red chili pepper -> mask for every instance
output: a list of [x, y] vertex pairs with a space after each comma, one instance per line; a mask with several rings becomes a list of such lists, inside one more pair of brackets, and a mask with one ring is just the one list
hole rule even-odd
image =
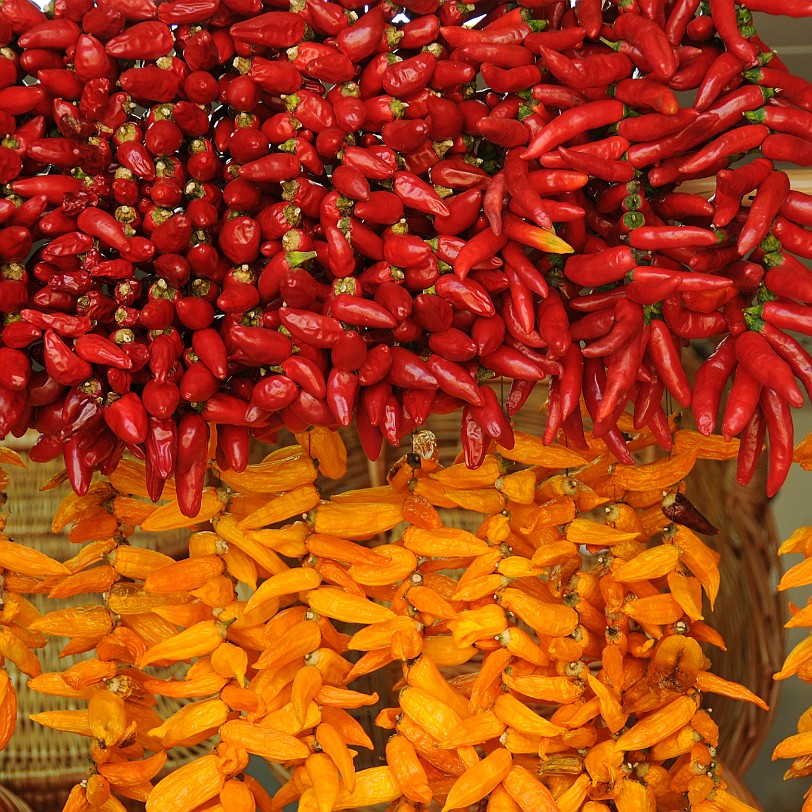
[[739, 234], [737, 245], [740, 255], [743, 256], [753, 250], [768, 234], [773, 221], [789, 192], [789, 179], [785, 172], [772, 172], [759, 186], [746, 220]]
[[[717, 124], [718, 119], [715, 115], [708, 111], [691, 120], [682, 128], [673, 133], [662, 136], [655, 136], [647, 142], [634, 144], [628, 151], [628, 160], [637, 168], [641, 168], [685, 152], [708, 138], [713, 132]], [[618, 128], [619, 133], [633, 141], [637, 140], [634, 133], [630, 133], [627, 128]], [[651, 114], [645, 118], [651, 119], [662, 114]], [[658, 120], [654, 125], [661, 129]]]
[[493, 302], [485, 289], [471, 278], [461, 279], [454, 274], [445, 274], [438, 279], [435, 286], [438, 295], [448, 301], [457, 309], [466, 309], [478, 315], [485, 316], [492, 316], [495, 312]]
[[764, 283], [770, 292], [780, 297], [794, 299], [807, 304], [812, 304], [812, 272], [789, 254], [777, 252], [776, 254], [766, 254], [764, 260], [765, 264], [770, 263], [764, 279]]
[[582, 151], [567, 149], [561, 145], [556, 152], [562, 157], [565, 167], [588, 174], [611, 183], [627, 183], [635, 177], [635, 169], [628, 161], [608, 160]]
[[383, 247], [384, 259], [393, 265], [406, 268], [413, 267], [421, 267], [433, 254], [431, 246], [417, 235], [411, 234], [401, 234], [395, 233], [387, 236]]
[[461, 442], [466, 466], [472, 469], [477, 469], [483, 464], [488, 450], [489, 442], [482, 427], [473, 415], [470, 406], [466, 405], [462, 410], [461, 425]]
[[[603, 363], [598, 359], [592, 358], [585, 361], [583, 391], [585, 403], [590, 414], [595, 420], [602, 401], [606, 381]], [[601, 436], [609, 449], [619, 461], [630, 465], [634, 465], [634, 459], [631, 455], [622, 434], [615, 424], [604, 429]], [[566, 420], [564, 424], [566, 430]]]
[[357, 372], [365, 360], [367, 353], [367, 345], [360, 333], [351, 330], [344, 333], [338, 340], [331, 350], [331, 362], [333, 367], [345, 372]]
[[92, 369], [90, 365], [73, 353], [53, 329], [46, 329], [44, 334], [45, 354], [45, 364], [48, 374], [56, 381], [68, 386], [80, 383], [91, 377]]
[[700, 3], [700, 0], [678, 0], [673, 5], [669, 14], [664, 30], [669, 41], [672, 45], [677, 46], [681, 43]]
[[148, 415], [139, 397], [134, 393], [130, 392], [108, 403], [103, 412], [105, 422], [117, 437], [124, 442], [137, 445], [142, 443], [146, 440], [148, 432]]
[[88, 333], [79, 337], [76, 342], [75, 349], [78, 356], [89, 363], [93, 363], [128, 370], [132, 368], [132, 361], [116, 344], [100, 335]]
[[453, 262], [454, 273], [462, 280], [467, 276], [471, 269], [492, 258], [504, 247], [508, 240], [507, 236], [503, 234], [497, 236], [491, 229], [487, 228], [479, 232], [462, 246]]
[[635, 46], [641, 53], [645, 60], [649, 64], [654, 75], [659, 81], [665, 81], [669, 79], [675, 74], [679, 64], [676, 51], [660, 26], [651, 20], [635, 14], [622, 14], [614, 23], [614, 33], [619, 37]]
[[503, 69], [486, 61], [481, 68], [481, 74], [487, 86], [497, 93], [516, 93], [527, 90], [540, 81], [541, 77], [541, 72], [537, 66], [533, 64], [524, 65], [507, 69]]
[[680, 164], [680, 171], [687, 173], [696, 173], [708, 170], [720, 160], [730, 158], [733, 154], [746, 153], [758, 147], [768, 137], [769, 131], [767, 127], [757, 124], [742, 126], [718, 137]]
[[750, 420], [758, 404], [761, 391], [761, 383], [754, 378], [743, 366], [737, 366], [733, 386], [728, 397], [722, 424], [722, 433], [725, 438], [729, 439], [739, 434]]
[[790, 191], [784, 203], [779, 211], [782, 216], [794, 223], [801, 226], [812, 227], [812, 196], [801, 192], [794, 191]]
[[284, 335], [274, 330], [231, 323], [227, 321], [221, 330], [222, 337], [228, 351], [229, 358], [234, 358], [250, 365], [262, 366], [268, 364], [276, 364], [283, 361], [291, 354], [291, 341]]
[[681, 406], [686, 407], [691, 404], [691, 389], [679, 357], [679, 350], [669, 329], [664, 322], [656, 320], [651, 323], [651, 332], [647, 349], [647, 353], [656, 372], [667, 388]]
[[484, 391], [460, 364], [436, 354], [431, 354], [427, 360], [427, 365], [435, 377], [440, 388], [451, 396], [456, 397], [474, 406], [479, 407], [483, 406], [486, 402], [483, 396]]
[[424, 213], [445, 216], [449, 216], [450, 212], [432, 187], [412, 173], [404, 171], [399, 171], [394, 173], [394, 192], [403, 202], [405, 206]]
[[614, 310], [617, 303], [626, 298], [622, 288], [618, 288], [622, 295], [612, 297], [606, 300], [603, 306], [599, 309], [587, 312], [587, 315], [572, 322], [570, 326], [570, 334], [573, 341], [587, 341], [605, 336], [610, 330], [614, 322]]
[[[533, 98], [541, 103], [546, 107], [554, 107], [562, 110], [577, 107], [587, 102], [587, 98], [578, 91], [555, 84], [542, 84], [534, 85], [533, 92]], [[553, 51], [557, 49], [550, 45]]]
[[404, 98], [424, 88], [430, 81], [437, 63], [437, 57], [429, 51], [424, 51], [416, 55], [392, 64], [383, 71], [382, 82], [384, 90], [392, 96], [398, 98]]
[[516, 348], [506, 344], [493, 351], [481, 356], [481, 362], [484, 367], [493, 371], [498, 375], [524, 380], [530, 380], [534, 381], [543, 380], [547, 374], [560, 375], [562, 366], [557, 362], [536, 354], [532, 357]]
[[605, 52], [590, 54], [584, 57], [570, 58], [554, 50], [539, 45], [538, 49], [548, 70], [565, 85], [588, 94], [592, 88], [603, 88], [628, 76], [632, 70], [632, 63], [626, 53]]
[[435, 216], [434, 221], [434, 226], [438, 234], [459, 234], [468, 230], [476, 221], [482, 209], [482, 192], [478, 189], [470, 189], [445, 199], [444, 202], [450, 213], [449, 217]]
[[315, 362], [300, 355], [290, 356], [282, 361], [280, 366], [286, 377], [292, 381], [317, 400], [323, 400], [326, 394], [326, 382], [322, 371]]
[[360, 297], [347, 294], [339, 294], [331, 301], [331, 312], [334, 317], [350, 325], [376, 329], [392, 329], [397, 325], [397, 321], [393, 315], [380, 304]]
[[656, 409], [660, 404], [665, 390], [665, 386], [655, 371], [647, 363], [644, 370], [650, 379], [639, 383], [634, 399], [633, 425], [637, 431], [648, 425]]
[[794, 434], [792, 416], [787, 402], [773, 388], [765, 387], [761, 391], [760, 402], [764, 415], [769, 439], [768, 446], [768, 456], [769, 460], [767, 482], [767, 492], [768, 498], [774, 496], [785, 481], [792, 463]]
[[188, 517], [198, 516], [202, 501], [202, 493], [207, 465], [209, 438], [209, 426], [201, 416], [193, 412], [183, 414], [178, 422], [177, 437], [177, 456], [175, 470], [175, 478], [178, 502], [182, 513]]
[[741, 35], [735, 6], [725, 0], [709, 0], [710, 11], [715, 28], [728, 50], [733, 53], [746, 65], [751, 65], [757, 61], [759, 50], [753, 43], [749, 42]]
[[593, 358], [607, 356], [629, 345], [640, 333], [644, 324], [643, 310], [641, 306], [627, 299], [619, 299], [614, 308], [612, 323], [609, 332], [597, 339], [583, 349], [584, 358]]
[[602, 401], [594, 417], [596, 421], [595, 429], [599, 434], [601, 426], [607, 422], [610, 426], [616, 424], [620, 412], [624, 408], [637, 375], [649, 342], [650, 327], [646, 324], [628, 344], [611, 353], [607, 359], [607, 381], [603, 393]]
[[528, 147], [520, 156], [524, 161], [536, 158], [576, 136], [589, 130], [617, 123], [624, 116], [625, 106], [622, 102], [614, 100], [592, 102], [564, 111], [533, 138]]
[[757, 332], [749, 331], [736, 338], [736, 355], [740, 365], [744, 366], [750, 374], [764, 386], [770, 386], [785, 400], [797, 409], [803, 405], [803, 396], [794, 381], [794, 375], [790, 366], [777, 355], [764, 336]]
[[762, 407], [758, 405], [754, 411], [752, 416], [740, 434], [740, 441], [737, 459], [737, 482], [744, 487], [751, 481], [756, 470], [763, 448], [767, 425]]
[[514, 447], [515, 440], [512, 428], [506, 417], [502, 406], [494, 390], [486, 386], [481, 388], [481, 393], [484, 401], [481, 406], [472, 405], [468, 407], [473, 418], [482, 428], [486, 435], [492, 438], [505, 448], [510, 449]]
[[699, 114], [694, 108], [682, 108], [673, 115], [659, 113], [649, 113], [636, 117], [626, 118], [618, 122], [617, 127], [618, 134], [633, 142], [648, 142], [671, 136], [684, 130], [698, 118]]
[[671, 248], [714, 246], [720, 242], [720, 237], [718, 233], [696, 226], [644, 226], [631, 231], [629, 235], [629, 242], [635, 249], [656, 251]]
[[[430, 176], [433, 183], [453, 189], [458, 190], [478, 189], [487, 190], [492, 182], [490, 176], [481, 169], [457, 158], [447, 158], [431, 167]], [[432, 116], [431, 125], [433, 129], [434, 125]]]
[[734, 78], [743, 72], [745, 64], [737, 55], [730, 51], [725, 51], [716, 58], [701, 83], [694, 104], [695, 109], [703, 111], [710, 107]]
[[169, 53], [174, 46], [174, 39], [171, 31], [166, 24], [152, 20], [138, 23], [128, 28], [120, 34], [109, 39], [105, 44], [105, 49], [108, 54], [118, 59], [152, 61]]
[[613, 94], [616, 99], [634, 109], [650, 110], [660, 114], [675, 115], [681, 107], [674, 93], [668, 86], [654, 79], [642, 77], [623, 79], [614, 86]]
[[295, 178], [300, 173], [300, 163], [297, 157], [288, 153], [278, 153], [269, 155], [243, 165], [239, 169], [240, 176], [249, 180], [262, 183], [277, 183]]
[[763, 321], [750, 319], [748, 324], [766, 338], [772, 348], [791, 368], [795, 376], [801, 381], [808, 393], [812, 398], [812, 357], [797, 340], [771, 325]]
[[564, 273], [568, 279], [583, 287], [596, 287], [623, 279], [627, 273], [638, 265], [640, 256], [630, 246], [617, 246], [592, 254], [576, 254], [569, 257], [564, 266]]
[[723, 333], [726, 327], [725, 319], [722, 313], [716, 311], [705, 313], [690, 310], [682, 305], [679, 296], [671, 295], [663, 301], [662, 306], [663, 317], [670, 330], [678, 337], [691, 339], [706, 338]]

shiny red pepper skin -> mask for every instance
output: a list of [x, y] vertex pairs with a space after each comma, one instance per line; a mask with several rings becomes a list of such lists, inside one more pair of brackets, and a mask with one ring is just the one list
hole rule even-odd
[[108, 404], [103, 411], [105, 421], [116, 436], [123, 442], [138, 445], [146, 441], [148, 430], [148, 415], [139, 397], [134, 393], [130, 392]]
[[758, 405], [754, 411], [752, 416], [741, 433], [739, 449], [737, 457], [737, 469], [736, 476], [738, 484], [745, 486], [750, 483], [755, 473], [763, 448], [767, 425], [762, 407]]
[[[589, 412], [595, 420], [603, 398], [603, 392], [606, 384], [605, 373], [602, 361], [598, 359], [586, 359], [585, 364], [584, 386], [583, 391], [585, 403]], [[626, 464], [634, 464], [634, 460], [627, 447], [622, 434], [615, 424], [608, 427], [601, 433], [601, 437], [618, 460]]]
[[607, 360], [607, 382], [603, 392], [602, 402], [597, 410], [595, 428], [598, 432], [607, 422], [610, 426], [616, 424], [620, 412], [625, 406], [649, 343], [650, 331], [649, 325], [645, 325], [629, 344], [610, 354]]
[[787, 363], [781, 359], [764, 336], [757, 332], [749, 331], [736, 338], [736, 353], [739, 364], [744, 366], [752, 376], [764, 386], [773, 388], [783, 399], [796, 408], [803, 406], [803, 396], [795, 383], [793, 371]]
[[643, 308], [638, 304], [627, 299], [619, 299], [615, 305], [614, 310], [611, 329], [606, 334], [594, 341], [583, 349], [584, 358], [595, 358], [607, 356], [629, 345], [641, 333], [644, 323], [644, 317]]
[[470, 405], [463, 408], [461, 422], [461, 441], [466, 465], [473, 470], [481, 467], [488, 451], [489, 442], [482, 427], [473, 415]]
[[688, 407], [691, 402], [691, 388], [679, 359], [679, 351], [670, 330], [664, 322], [655, 320], [651, 324], [651, 332], [648, 343], [647, 354], [654, 368], [668, 390], [682, 407]]
[[795, 376], [800, 380], [807, 392], [812, 399], [812, 357], [796, 339], [780, 330], [765, 322], [757, 322], [752, 326], [766, 338], [772, 348], [791, 368]]
[[812, 307], [789, 302], [767, 301], [761, 307], [760, 316], [765, 322], [781, 329], [800, 332], [804, 334], [812, 334]]
[[774, 496], [785, 481], [792, 463], [794, 434], [792, 417], [788, 403], [773, 388], [765, 387], [761, 391], [760, 402], [766, 422], [768, 438], [768, 460], [767, 493], [768, 497]]
[[202, 500], [202, 493], [208, 459], [209, 427], [201, 416], [193, 412], [187, 412], [178, 420], [177, 437], [177, 460], [175, 468], [175, 479], [179, 506], [184, 515], [194, 517], [199, 513]]
[[692, 402], [691, 406], [699, 431], [706, 436], [710, 436], [715, 429], [717, 416], [723, 390], [737, 364], [735, 343], [731, 336], [719, 343], [714, 353], [701, 365], [694, 382]]

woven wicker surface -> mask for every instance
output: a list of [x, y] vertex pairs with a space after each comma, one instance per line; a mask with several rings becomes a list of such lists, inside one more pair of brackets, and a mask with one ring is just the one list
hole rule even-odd
[[0, 812], [33, 812], [32, 808], [20, 798], [12, 793], [8, 790], [0, 786]]
[[[17, 729], [8, 746], [0, 754], [0, 782], [21, 796], [36, 812], [61, 809], [70, 787], [87, 775], [89, 743], [84, 737], [52, 731], [30, 721], [29, 714], [49, 710], [84, 708], [86, 704], [30, 691], [26, 686], [27, 677], [12, 667], [9, 672], [18, 695], [18, 718]], [[52, 463], [9, 469], [11, 479], [8, 491], [11, 513], [6, 530], [12, 538], [59, 560], [65, 560], [76, 552], [65, 536], [50, 533], [51, 520], [61, 499], [70, 491], [67, 484], [45, 493], [39, 491], [40, 486], [64, 467], [58, 459]], [[186, 546], [184, 533], [166, 533], [159, 537], [154, 534], [133, 534], [133, 544], [154, 548], [158, 546], [167, 555], [177, 556], [185, 552]], [[66, 640], [53, 639], [38, 653], [43, 672], [60, 671], [90, 655], [81, 655], [59, 659], [59, 652]], [[42, 612], [73, 605], [93, 603], [93, 595], [82, 595], [57, 603], [41, 595], [31, 595], [30, 600]], [[191, 758], [193, 751], [177, 748], [170, 752], [170, 764], [175, 767]], [[16, 439], [9, 438], [4, 442], [24, 454], [37, 435]], [[164, 718], [178, 709], [179, 703], [159, 697], [157, 712]], [[143, 803], [129, 808], [143, 810]]]

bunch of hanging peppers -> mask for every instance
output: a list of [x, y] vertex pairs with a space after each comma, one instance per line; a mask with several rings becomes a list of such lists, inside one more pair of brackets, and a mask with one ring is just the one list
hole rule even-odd
[[[62, 654], [93, 653], [63, 670], [43, 674], [25, 636], [7, 657], [31, 676], [28, 689], [79, 703], [79, 710], [47, 710], [31, 716], [40, 725], [89, 738], [90, 770], [70, 794], [63, 812], [122, 812], [121, 797], [146, 802], [146, 812], [276, 812], [294, 802], [300, 812], [327, 812], [387, 803], [390, 812], [484, 809], [494, 812], [648, 812], [689, 808], [701, 812], [745, 812], [752, 809], [730, 793], [717, 750], [719, 729], [701, 701], [704, 694], [723, 695], [767, 707], [751, 690], [710, 673], [702, 644], [725, 648], [725, 640], [704, 620], [720, 589], [719, 555], [701, 536], [718, 532], [687, 498], [683, 480], [699, 459], [731, 459], [739, 442], [673, 427], [673, 454], [636, 468], [616, 466], [604, 442], [587, 434], [587, 449], [575, 450], [517, 431], [513, 449], [496, 446], [478, 469], [440, 463], [437, 440], [428, 430], [415, 433], [413, 451], [397, 461], [383, 486], [345, 490], [320, 499], [319, 487], [346, 476], [347, 452], [337, 432], [314, 428], [240, 473], [214, 466], [203, 513], [195, 528], [174, 499], [156, 507], [148, 501], [143, 463], [128, 459], [84, 496], [67, 495], [54, 516], [53, 529], [83, 547], [63, 565], [42, 555], [37, 577], [13, 541], [0, 546], [9, 594], [31, 591], [59, 597], [101, 594], [101, 602], [26, 616], [25, 635], [69, 638]], [[175, 560], [133, 539], [134, 528], [157, 535], [189, 526], [188, 556]], [[273, 796], [246, 771], [249, 753], [285, 767], [290, 778]], [[167, 752], [205, 743], [212, 748], [166, 775]], [[635, 432], [628, 415], [620, 419], [637, 452], [657, 444], [653, 431]], [[166, 719], [155, 711], [157, 696], [170, 705]], [[370, 683], [383, 668], [394, 680]], [[812, 653], [803, 653], [794, 664], [807, 668]], [[376, 723], [360, 724], [359, 709]]]
[[[792, 191], [783, 164], [812, 165], [812, 85], [792, 75], [756, 34], [751, 10], [804, 17], [812, 7], [802, 0], [576, 2], [409, 2], [213, 0], [57, 0], [44, 12], [29, 0], [5, 0], [0, 11], [0, 179], [5, 187], [0, 206], [0, 436], [38, 429], [35, 461], [63, 456], [76, 493], [86, 493], [94, 470], [109, 474], [126, 451], [145, 461], [151, 498], [175, 475], [187, 515], [199, 510], [207, 422], [218, 426], [218, 461], [243, 471], [251, 438], [273, 440], [279, 428], [355, 425], [370, 459], [438, 413], [460, 411], [467, 463], [481, 465], [489, 439], [511, 444], [509, 420], [541, 380], [550, 384], [546, 440], [561, 434], [582, 445], [579, 397], [619, 461], [632, 462], [617, 417], [632, 403], [637, 428], [650, 426], [666, 449], [670, 444], [663, 394], [694, 410], [702, 432], [712, 431], [722, 389], [734, 380], [722, 433], [743, 438], [740, 477], [745, 482], [766, 431], [770, 439], [771, 495], [786, 476], [793, 441], [791, 413], [812, 385], [812, 359], [791, 332], [812, 333], [812, 277], [799, 258], [812, 257], [812, 197]], [[704, 338], [719, 346], [692, 388], [679, 361], [682, 345]], [[713, 199], [679, 190], [683, 180], [716, 178]], [[495, 375], [513, 380], [505, 405], [481, 385]]]

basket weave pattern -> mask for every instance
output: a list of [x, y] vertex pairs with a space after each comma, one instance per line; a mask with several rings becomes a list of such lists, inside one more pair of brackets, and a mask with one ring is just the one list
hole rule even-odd
[[[30, 721], [29, 714], [45, 711], [83, 708], [87, 706], [65, 698], [40, 694], [26, 688], [27, 677], [11, 666], [9, 673], [18, 696], [18, 721], [15, 733], [5, 750], [0, 751], [0, 783], [17, 793], [35, 810], [61, 810], [71, 786], [87, 776], [88, 740], [79, 736], [56, 732]], [[39, 490], [40, 486], [64, 467], [60, 459], [51, 463], [32, 465], [25, 469], [11, 468], [8, 493], [11, 512], [6, 531], [14, 540], [63, 561], [76, 552], [65, 536], [50, 533], [51, 521], [61, 500], [70, 491], [67, 483], [44, 493]], [[187, 536], [182, 532], [164, 534], [159, 541], [155, 534], [135, 533], [131, 539], [134, 545], [155, 548], [172, 557], [185, 554]], [[38, 653], [43, 672], [58, 671], [84, 659], [87, 655], [70, 656], [60, 660], [59, 652], [65, 641], [50, 639], [47, 646]], [[41, 612], [94, 602], [95, 595], [81, 595], [59, 601], [59, 607], [45, 595], [29, 595], [29, 599]], [[194, 757], [196, 750], [175, 747], [169, 754], [168, 769], [173, 769]], [[179, 708], [178, 701], [158, 697], [157, 711], [164, 719]], [[27, 435], [15, 442], [10, 438], [4, 441], [24, 456], [37, 435]], [[128, 808], [143, 810], [143, 804], [136, 804]]]

